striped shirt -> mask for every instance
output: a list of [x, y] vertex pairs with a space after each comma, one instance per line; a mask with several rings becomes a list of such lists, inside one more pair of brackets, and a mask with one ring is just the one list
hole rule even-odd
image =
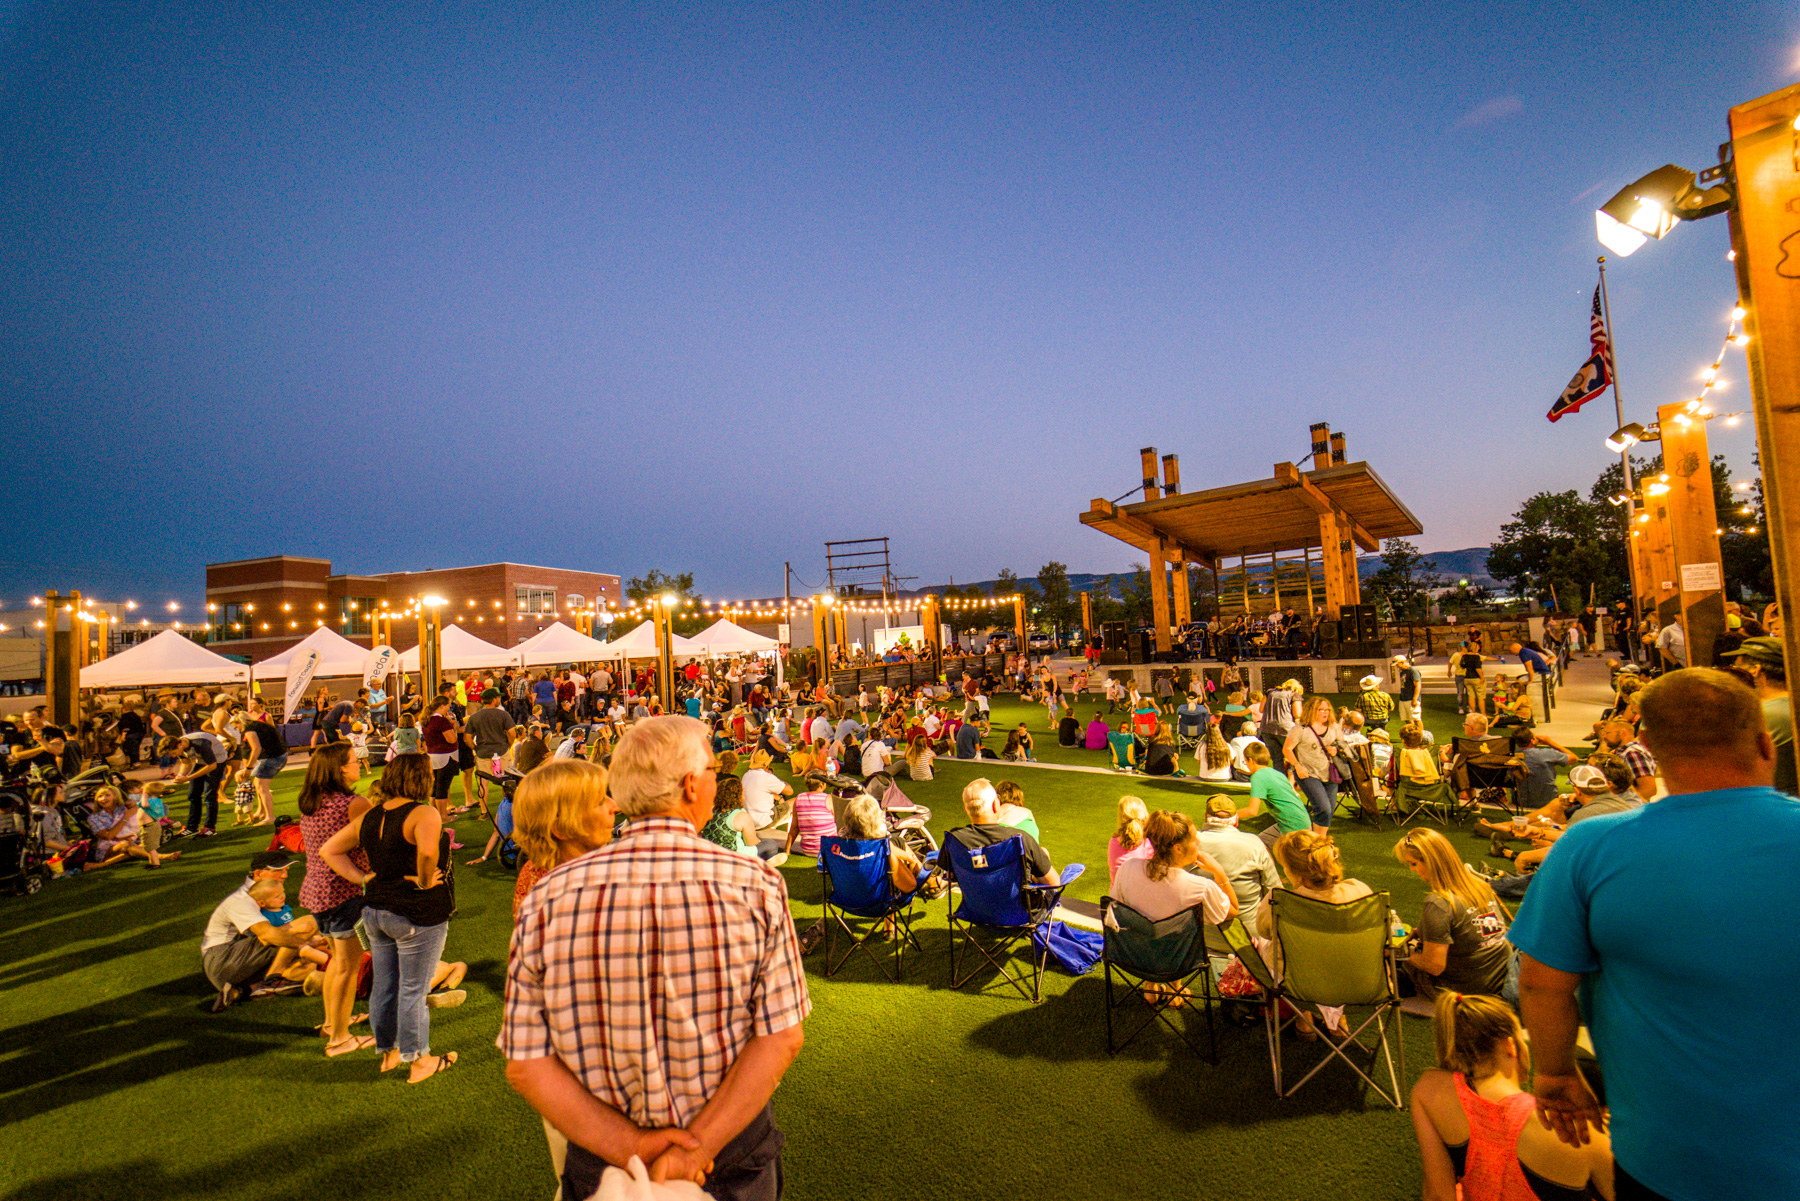
[[595, 1097], [642, 1127], [686, 1126], [697, 1116], [749, 1041], [799, 1024], [811, 1010], [783, 877], [757, 859], [734, 853], [701, 838], [685, 818], [659, 813], [628, 822], [614, 843], [550, 871], [520, 904], [512, 945], [499, 1047], [508, 1059], [526, 1060], [556, 1055]]

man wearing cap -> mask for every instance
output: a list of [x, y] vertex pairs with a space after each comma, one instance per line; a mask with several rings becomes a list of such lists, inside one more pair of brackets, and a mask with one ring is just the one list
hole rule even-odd
[[1763, 636], [1745, 639], [1736, 650], [1726, 652], [1722, 658], [1732, 660], [1752, 677], [1752, 685], [1761, 705], [1765, 724], [1776, 748], [1774, 788], [1791, 795], [1800, 795], [1800, 780], [1797, 776], [1790, 698], [1786, 681], [1784, 648], [1781, 639]]
[[1421, 721], [1423, 672], [1414, 666], [1406, 655], [1395, 655], [1391, 661], [1400, 678], [1400, 688], [1398, 698], [1398, 708], [1402, 726]]
[[300, 991], [313, 967], [298, 958], [298, 949], [309, 946], [326, 951], [331, 943], [318, 932], [315, 920], [308, 914], [279, 927], [271, 923], [248, 891], [259, 881], [268, 879], [285, 880], [295, 856], [281, 849], [252, 856], [250, 876], [215, 908], [208, 920], [201, 946], [202, 967], [210, 983], [220, 991], [212, 1009], [215, 1013], [231, 1005], [245, 986], [249, 986], [251, 997]]

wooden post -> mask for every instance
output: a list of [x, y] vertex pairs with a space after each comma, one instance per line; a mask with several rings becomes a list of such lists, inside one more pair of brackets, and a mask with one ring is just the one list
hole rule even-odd
[[1157, 476], [1157, 452], [1155, 447], [1145, 447], [1140, 450], [1142, 473], [1142, 485], [1145, 501], [1158, 499], [1161, 494]]
[[1330, 435], [1330, 460], [1332, 464], [1340, 464], [1346, 462], [1346, 436], [1341, 432], [1335, 432]]
[[1015, 624], [1015, 632], [1019, 653], [1025, 653], [1027, 648], [1027, 635], [1025, 605], [1022, 594], [1013, 597], [1013, 604]]
[[1347, 599], [1345, 603], [1360, 604], [1360, 578], [1357, 564], [1358, 558], [1356, 545], [1351, 536], [1351, 528], [1350, 519], [1340, 511], [1338, 515], [1343, 538], [1340, 548], [1340, 564], [1344, 574], [1344, 594]]
[[1318, 514], [1324, 582], [1325, 613], [1328, 619], [1339, 617], [1342, 606], [1352, 602], [1345, 588], [1345, 574], [1342, 563], [1344, 541], [1335, 506], [1332, 511]]
[[1310, 545], [1303, 546], [1303, 564], [1308, 616], [1312, 615], [1316, 608], [1313, 584], [1313, 576], [1310, 559]]
[[1327, 423], [1314, 423], [1311, 428], [1313, 470], [1322, 470], [1330, 466], [1331, 461], [1330, 446], [1330, 431]]
[[827, 667], [829, 652], [827, 637], [827, 614], [828, 606], [821, 600], [815, 599], [811, 606], [813, 622], [813, 644], [815, 655], [816, 680], [822, 680]]
[[1089, 646], [1093, 645], [1093, 619], [1092, 598], [1090, 593], [1082, 590], [1079, 594], [1084, 641], [1084, 645]]
[[1758, 438], [1775, 592], [1783, 619], [1784, 649], [1790, 672], [1800, 670], [1800, 269], [1796, 269], [1796, 201], [1800, 186], [1800, 85], [1794, 85], [1734, 108], [1728, 113], [1738, 197], [1729, 218], [1741, 307], [1747, 309], [1744, 328]]
[[1677, 598], [1691, 666], [1713, 666], [1712, 649], [1725, 624], [1722, 557], [1705, 419], [1685, 412], [1681, 403], [1659, 407], [1665, 470], [1669, 478], [1668, 506]]
[[1159, 538], [1153, 542], [1151, 576], [1152, 624], [1156, 652], [1162, 653], [1170, 651], [1172, 646], [1170, 630], [1170, 600], [1166, 566], [1166, 543]]
[[[1679, 616], [1679, 597], [1669, 527], [1668, 495], [1646, 496], [1645, 511], [1639, 515], [1638, 527], [1643, 533], [1645, 563], [1648, 570], [1647, 586], [1648, 598], [1659, 628]], [[1648, 477], [1646, 483], [1657, 478]]]
[[1282, 608], [1279, 581], [1279, 563], [1277, 550], [1271, 550], [1271, 577], [1275, 611], [1279, 612]]

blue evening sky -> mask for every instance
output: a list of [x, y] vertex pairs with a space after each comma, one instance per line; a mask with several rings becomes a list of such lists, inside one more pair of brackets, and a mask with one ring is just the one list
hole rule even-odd
[[[1730, 106], [1800, 79], [1800, 11], [1784, 3], [894, 5], [49, 3], [0, 0], [0, 439], [12, 477], [1, 494], [0, 601], [55, 586], [115, 596], [198, 598], [203, 562], [290, 551], [365, 573], [510, 559], [618, 572], [689, 569], [715, 598], [779, 593], [783, 559], [817, 584], [825, 539], [891, 535], [900, 572], [933, 584], [1063, 560], [1076, 570], [1122, 570], [1135, 555], [1075, 522], [1089, 500], [1131, 488], [1140, 445], [1179, 452], [1188, 489], [1255, 478], [1304, 453], [1309, 423], [1330, 420], [1424, 520], [1427, 550], [1483, 544], [1529, 492], [1591, 485], [1614, 423], [1610, 396], [1554, 427], [1542, 415], [1587, 352], [1596, 203], [1651, 167], [1711, 163]], [[1628, 420], [1687, 394], [1717, 349], [1733, 294], [1723, 219], [1691, 226], [1615, 265], [1610, 276]], [[1714, 439], [1745, 470], [1754, 442], [1748, 422]], [[1723, 400], [1748, 403], [1741, 356], [1732, 352]]]

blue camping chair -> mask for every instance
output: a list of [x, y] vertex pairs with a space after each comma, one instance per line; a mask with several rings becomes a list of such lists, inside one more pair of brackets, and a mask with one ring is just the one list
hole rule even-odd
[[[1064, 868], [1059, 883], [1052, 886], [1031, 883], [1020, 837], [1014, 836], [995, 844], [971, 849], [950, 834], [944, 840], [939, 863], [947, 862], [955, 885], [947, 894], [951, 940], [951, 987], [962, 988], [980, 969], [980, 964], [972, 961], [966, 974], [957, 975], [958, 942], [964, 942], [1034, 1004], [1041, 1000], [1041, 984], [1048, 956], [1048, 927], [1065, 888], [1085, 871], [1085, 864], [1071, 864]], [[1016, 944], [1024, 939], [1033, 941], [1031, 989], [1007, 968]], [[992, 941], [984, 945], [975, 931], [986, 930]]]
[[[934, 866], [935, 856], [930, 857], [912, 892], [900, 892], [893, 884], [890, 872], [891, 845], [889, 839], [857, 840], [836, 836], [821, 836], [817, 864], [824, 877], [824, 903], [826, 926], [826, 977], [831, 977], [860, 948], [891, 981], [898, 982], [903, 974], [904, 955], [908, 944], [922, 951], [911, 929], [912, 905]], [[897, 922], [893, 972], [889, 971], [867, 944], [892, 916]], [[835, 957], [835, 937], [839, 927], [852, 941], [841, 958]], [[850, 924], [853, 919], [868, 926], [860, 933]]]
[[[1131, 906], [1107, 896], [1102, 900], [1108, 1053], [1116, 1054], [1159, 1018], [1196, 1053], [1216, 1065], [1219, 1060], [1212, 1002], [1212, 969], [1205, 936], [1208, 925], [1200, 904], [1153, 922]], [[1178, 997], [1195, 1002], [1206, 1009], [1209, 1053], [1203, 1053], [1195, 1041], [1169, 1014]], [[1114, 1008], [1138, 996], [1151, 1012], [1121, 1040], [1115, 1040]], [[1142, 997], [1145, 985], [1166, 986], [1154, 992], [1155, 1001]], [[1121, 979], [1123, 996], [1115, 997], [1114, 973]], [[1201, 988], [1196, 992], [1189, 987], [1202, 978]]]

